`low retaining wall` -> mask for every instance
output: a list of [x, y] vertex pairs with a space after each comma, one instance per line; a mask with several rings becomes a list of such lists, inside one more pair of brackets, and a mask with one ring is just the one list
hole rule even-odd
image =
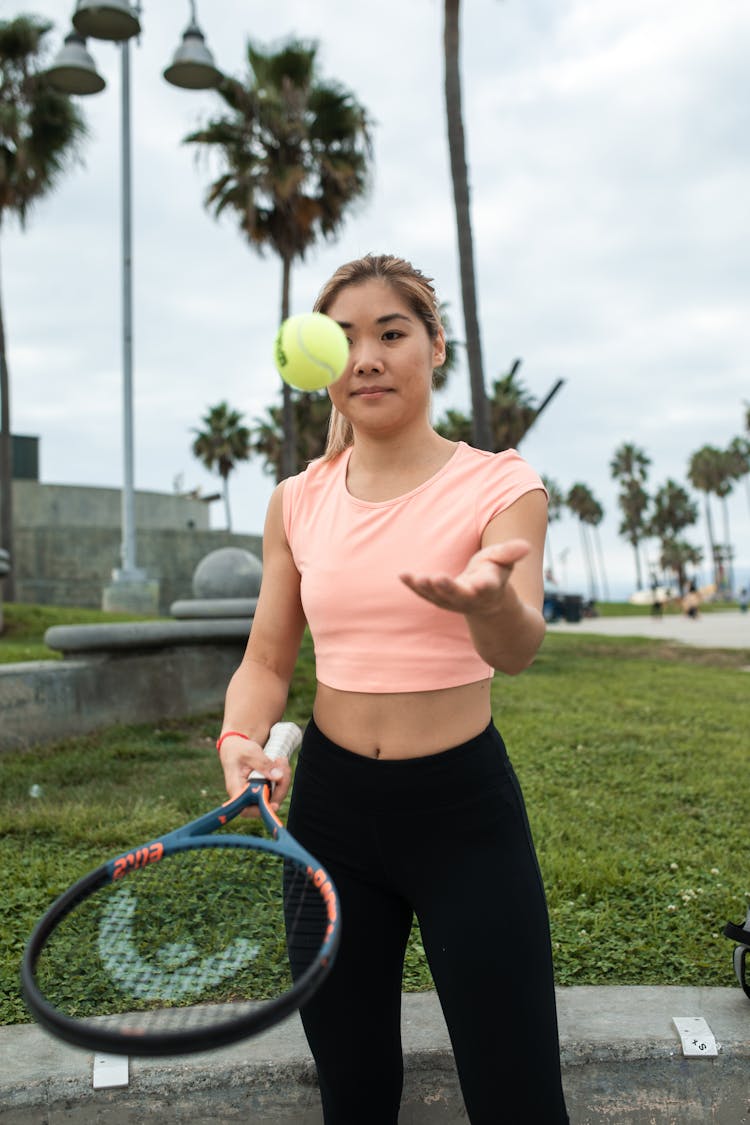
[[85, 646], [64, 661], [40, 661], [0, 666], [0, 751], [22, 748], [119, 724], [156, 721], [221, 709], [230, 677], [241, 660], [249, 629], [248, 621], [228, 620], [206, 626], [201, 637], [201, 623], [138, 623], [140, 629], [134, 634], [135, 626], [123, 625], [118, 635], [123, 644], [111, 642], [107, 652], [86, 650]]

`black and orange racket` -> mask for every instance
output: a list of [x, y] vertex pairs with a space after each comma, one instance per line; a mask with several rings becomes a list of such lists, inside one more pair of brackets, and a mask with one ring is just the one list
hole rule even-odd
[[[89, 1050], [127, 1055], [155, 1056], [216, 1048], [262, 1031], [292, 1013], [315, 991], [331, 967], [339, 942], [339, 909], [336, 889], [322, 866], [294, 840], [269, 805], [270, 782], [254, 775], [242, 795], [176, 830], [116, 856], [75, 883], [53, 903], [31, 934], [22, 962], [22, 991], [30, 1012], [39, 1023], [61, 1039]], [[294, 723], [274, 725], [264, 751], [269, 758], [290, 757], [302, 737]], [[261, 817], [243, 832], [227, 831], [227, 825], [244, 810], [256, 806]]]

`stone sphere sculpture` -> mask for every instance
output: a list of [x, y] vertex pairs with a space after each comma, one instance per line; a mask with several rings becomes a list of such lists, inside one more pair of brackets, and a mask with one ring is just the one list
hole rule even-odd
[[194, 573], [192, 583], [193, 594], [196, 599], [244, 599], [257, 598], [260, 588], [262, 572], [262, 564], [251, 552], [238, 547], [224, 547], [211, 552], [200, 561]]

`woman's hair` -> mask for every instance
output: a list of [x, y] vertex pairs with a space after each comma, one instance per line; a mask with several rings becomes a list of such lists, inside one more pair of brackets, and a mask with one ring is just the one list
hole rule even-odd
[[[409, 262], [392, 255], [368, 255], [340, 266], [321, 290], [314, 305], [314, 311], [326, 313], [342, 289], [374, 280], [381, 280], [390, 285], [423, 323], [431, 340], [436, 340], [442, 327], [437, 297], [431, 281]], [[351, 423], [332, 405], [324, 460], [332, 460], [353, 443], [353, 434]]]

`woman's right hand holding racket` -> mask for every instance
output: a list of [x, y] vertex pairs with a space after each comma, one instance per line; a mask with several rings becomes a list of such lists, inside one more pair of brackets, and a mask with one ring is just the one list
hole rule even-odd
[[[267, 778], [272, 786], [272, 797], [268, 804], [274, 811], [278, 811], [288, 792], [291, 782], [291, 768], [288, 760], [283, 758], [275, 760], [266, 755], [260, 742], [241, 735], [232, 733], [222, 737], [219, 756], [224, 773], [226, 790], [231, 801], [246, 789], [250, 775], [255, 772]], [[245, 817], [259, 817], [259, 812], [256, 806], [243, 811], [241, 815]]]

